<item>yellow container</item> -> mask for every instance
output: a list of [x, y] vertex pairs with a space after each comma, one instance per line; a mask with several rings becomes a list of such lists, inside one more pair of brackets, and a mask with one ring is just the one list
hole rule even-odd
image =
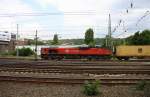
[[142, 45], [134, 46], [136, 45], [133, 45], [129, 46], [117, 46], [116, 49], [116, 56], [121, 57], [150, 57], [150, 45]]

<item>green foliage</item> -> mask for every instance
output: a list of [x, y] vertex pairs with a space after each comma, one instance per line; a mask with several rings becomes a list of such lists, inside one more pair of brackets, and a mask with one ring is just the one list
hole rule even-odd
[[144, 89], [146, 85], [146, 81], [144, 80], [140, 81], [136, 86], [136, 90], [144, 90]]
[[99, 89], [98, 91], [100, 83], [99, 80], [97, 80], [93, 82], [86, 81], [84, 84], [83, 89], [83, 93], [88, 96], [92, 96], [100, 94], [99, 93]]
[[89, 47], [95, 47], [95, 43], [94, 42], [90, 42], [89, 45]]
[[142, 91], [144, 96], [145, 97], [149, 97], [150, 95], [150, 82], [143, 80], [139, 82], [136, 86], [136, 90]]
[[63, 39], [58, 42], [61, 44], [71, 44], [80, 45], [84, 44], [84, 39]]
[[[69, 44], [80, 45], [84, 44], [84, 39], [63, 39], [58, 41], [60, 42], [58, 43], [63, 44]], [[103, 43], [104, 39], [105, 38], [95, 38], [93, 43], [97, 45], [101, 45]]]
[[58, 36], [59, 35], [55, 34], [53, 40], [51, 44], [53, 45], [57, 45], [58, 43]]
[[6, 56], [9, 55], [8, 52], [0, 52], [1, 57], [2, 56]]
[[[61, 39], [60, 41], [59, 39], [59, 44], [67, 44], [72, 45], [70, 44], [76, 45], [80, 45], [84, 44], [84, 39]], [[89, 47], [90, 45], [91, 44], [98, 45], [102, 45], [100, 46], [105, 47], [106, 40], [104, 39], [106, 38], [95, 38], [94, 41], [95, 42], [89, 43]], [[113, 40], [114, 42], [114, 46], [120, 45], [124, 44], [124, 39], [120, 38], [114, 38]], [[48, 40], [47, 43], [48, 44], [52, 43], [52, 40]]]
[[[35, 43], [35, 40], [29, 39], [28, 41], [28, 45], [35, 45], [36, 41]], [[45, 43], [43, 41], [37, 40], [37, 45], [45, 45]]]
[[[19, 53], [19, 56], [29, 56], [34, 54], [34, 53], [30, 48], [26, 48], [22, 47], [24, 48], [18, 49]], [[17, 49], [14, 54], [15, 56], [17, 53]]]
[[144, 96], [146, 97], [150, 97], [150, 83], [148, 83], [145, 85], [144, 92]]
[[134, 34], [134, 35], [129, 37], [126, 39], [128, 44], [131, 45], [150, 45], [150, 30], [145, 30], [140, 33], [139, 31]]
[[7, 56], [12, 55], [16, 52], [14, 51], [3, 51], [5, 52], [1, 52], [0, 55], [3, 56]]
[[90, 45], [88, 44], [94, 43], [94, 34], [93, 29], [89, 28], [90, 29], [86, 30], [85, 35], [85, 41], [84, 39], [85, 44]]

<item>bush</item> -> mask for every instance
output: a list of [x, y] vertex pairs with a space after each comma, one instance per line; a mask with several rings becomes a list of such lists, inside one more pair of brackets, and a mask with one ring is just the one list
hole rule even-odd
[[143, 93], [144, 91], [144, 96], [146, 97], [150, 97], [150, 83], [147, 83], [145, 86]]
[[150, 97], [150, 82], [148, 82], [144, 80], [140, 81], [136, 86], [136, 90], [139, 90], [143, 92], [144, 97]]
[[[34, 53], [30, 48], [26, 48], [22, 47], [24, 48], [18, 49], [19, 55], [20, 56], [29, 56], [34, 54]], [[16, 55], [17, 53], [17, 49], [14, 54], [12, 55]]]
[[0, 55], [2, 56], [6, 56], [13, 55], [15, 51], [3, 51], [5, 52], [1, 52]]
[[83, 93], [87, 95], [88, 96], [92, 96], [100, 94], [99, 93], [99, 89], [98, 91], [100, 82], [97, 80], [93, 82], [86, 81], [84, 84], [83, 89]]
[[136, 90], [144, 90], [144, 89], [146, 85], [146, 81], [144, 80], [140, 81], [136, 86]]

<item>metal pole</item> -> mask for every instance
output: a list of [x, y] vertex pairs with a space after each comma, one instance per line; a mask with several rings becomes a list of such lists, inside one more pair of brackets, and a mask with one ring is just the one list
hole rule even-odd
[[105, 42], [105, 46], [108, 47], [108, 35], [106, 35]]
[[36, 29], [35, 41], [35, 60], [37, 60], [37, 31]]
[[108, 44], [109, 42], [109, 48], [112, 49], [112, 41], [111, 28], [111, 17], [109, 13], [109, 15], [108, 28], [108, 35], [109, 39]]
[[18, 27], [18, 23], [17, 26], [17, 41], [16, 45], [17, 49], [16, 51], [17, 55], [16, 53], [17, 57], [19, 56], [18, 43], [18, 36], [19, 32]]

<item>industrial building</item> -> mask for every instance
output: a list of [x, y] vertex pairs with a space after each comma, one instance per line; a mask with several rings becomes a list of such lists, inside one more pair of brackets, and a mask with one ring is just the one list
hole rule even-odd
[[0, 52], [4, 52], [11, 51], [15, 50], [16, 42], [16, 34], [11, 33], [7, 31], [0, 31]]

